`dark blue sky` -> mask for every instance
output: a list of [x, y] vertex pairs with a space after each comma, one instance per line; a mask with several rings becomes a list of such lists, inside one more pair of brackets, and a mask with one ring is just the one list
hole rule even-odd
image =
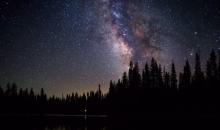
[[141, 65], [152, 57], [154, 57], [161, 62], [161, 64], [169, 68], [172, 60], [176, 63], [178, 71], [186, 58], [193, 59], [196, 51], [200, 51], [204, 61], [211, 49], [220, 49], [220, 8], [218, 0], [171, 0], [167, 1], [163, 0], [98, 0], [41, 0], [0, 0], [0, 85], [4, 86], [8, 82], [16, 82], [19, 87], [29, 88], [33, 88], [38, 91], [42, 86], [50, 94], [60, 95], [74, 91], [83, 92], [96, 89], [99, 83], [103, 86], [103, 90], [107, 92], [109, 80], [113, 79], [117, 79], [121, 76], [122, 72], [127, 70], [129, 60], [138, 61]]

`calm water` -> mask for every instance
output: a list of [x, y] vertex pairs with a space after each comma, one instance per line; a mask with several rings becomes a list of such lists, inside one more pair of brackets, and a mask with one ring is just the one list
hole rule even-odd
[[[148, 129], [152, 127], [156, 128], [165, 127], [164, 125], [158, 125], [159, 121], [152, 122], [144, 118], [144, 120], [134, 118], [131, 120], [123, 117], [119, 119], [118, 117], [113, 119], [108, 118], [110, 117], [100, 116], [93, 116], [85, 118], [84, 116], [42, 116], [25, 116], [27, 117], [23, 116], [22, 117], [18, 116], [6, 116], [2, 117], [0, 114], [0, 130], [137, 130]], [[169, 121], [165, 124], [172, 126], [174, 122], [170, 121]]]
[[107, 116], [95, 116], [97, 115], [90, 116], [92, 115], [88, 116], [85, 118], [85, 116], [65, 115], [43, 115], [45, 116], [34, 115], [28, 116], [20, 115], [14, 116], [16, 115], [8, 116], [10, 115], [4, 116], [0, 115], [0, 130], [125, 130], [130, 130], [142, 129], [144, 126], [145, 130], [147, 125], [148, 128], [152, 123], [151, 124], [145, 116], [143, 119], [139, 118], [134, 118], [130, 119], [130, 118], [124, 116], [120, 118], [120, 116], [109, 119], [111, 118]]
[[0, 126], [0, 130], [110, 130], [111, 128], [109, 127], [108, 118], [105, 116], [96, 116], [86, 117], [86, 118], [83, 116], [52, 116], [54, 117], [49, 116], [41, 117], [37, 116], [33, 117], [18, 117], [13, 116], [9, 117], [1, 117]]

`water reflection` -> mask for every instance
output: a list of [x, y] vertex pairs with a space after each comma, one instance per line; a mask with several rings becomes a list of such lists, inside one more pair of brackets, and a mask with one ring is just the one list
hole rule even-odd
[[63, 117], [30, 117], [32, 118], [28, 117], [10, 117], [2, 119], [1, 120], [1, 124], [2, 124], [0, 129], [9, 130], [107, 130], [107, 117]]
[[44, 129], [45, 130], [107, 130], [107, 127], [86, 127], [88, 126], [82, 127], [77, 127], [79, 128], [69, 126], [65, 126], [51, 127], [46, 126]]

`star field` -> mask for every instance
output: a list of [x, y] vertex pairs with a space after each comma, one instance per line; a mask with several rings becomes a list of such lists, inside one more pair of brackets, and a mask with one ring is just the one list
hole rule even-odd
[[169, 67], [172, 60], [176, 63], [179, 72], [185, 59], [194, 60], [195, 53], [199, 51], [204, 62], [211, 49], [220, 49], [220, 8], [218, 0], [172, 0], [168, 1], [160, 0], [78, 0], [21, 0], [17, 1], [11, 0], [0, 0], [0, 85], [4, 86], [8, 82], [16, 82], [19, 87], [32, 88], [38, 90], [42, 87], [50, 94], [60, 95], [74, 91], [81, 92], [85, 92], [91, 90], [96, 90], [99, 83], [103, 86], [103, 91], [108, 91], [108, 81], [118, 79], [128, 68], [129, 60], [138, 61], [141, 66], [147, 61], [154, 57], [164, 66]]

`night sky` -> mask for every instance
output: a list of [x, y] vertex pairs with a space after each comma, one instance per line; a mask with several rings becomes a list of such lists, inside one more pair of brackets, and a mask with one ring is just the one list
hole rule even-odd
[[102, 90], [106, 92], [108, 88], [109, 81], [118, 79], [124, 71], [128, 71], [128, 64], [130, 60], [137, 61], [142, 66], [147, 61], [154, 57], [163, 65], [169, 69], [172, 61], [176, 63], [177, 70], [182, 72], [182, 66], [187, 58], [193, 63], [195, 53], [199, 51], [204, 62], [212, 49], [220, 50], [220, 5], [219, 0], [0, 0], [0, 85], [5, 86], [7, 82], [16, 82], [19, 87], [28, 88], [33, 88], [38, 92], [42, 86], [49, 95], [53, 94], [58, 95], [69, 93], [73, 91], [84, 92], [97, 89], [99, 82], [102, 86]]

